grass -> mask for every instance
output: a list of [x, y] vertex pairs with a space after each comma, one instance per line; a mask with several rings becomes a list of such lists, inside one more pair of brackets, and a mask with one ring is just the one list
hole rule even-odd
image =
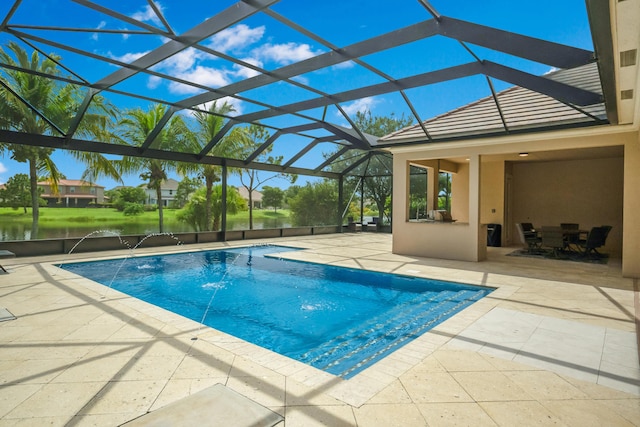
[[[40, 208], [40, 215], [39, 224], [54, 227], [57, 222], [61, 226], [67, 226], [71, 223], [84, 224], [97, 222], [104, 226], [113, 223], [121, 224], [126, 223], [138, 224], [143, 223], [158, 224], [158, 211], [145, 212], [137, 216], [126, 216], [114, 209], [104, 208]], [[29, 208], [25, 214], [23, 209], [0, 208], [0, 222], [17, 222], [25, 224], [31, 224], [32, 214]], [[289, 217], [289, 210], [279, 210], [275, 212], [271, 210], [253, 210], [254, 221], [265, 219], [272, 219], [276, 218], [285, 219]], [[164, 208], [163, 215], [165, 224], [177, 223], [177, 210]], [[249, 211], [245, 211], [234, 215], [228, 215], [228, 219], [249, 219]]]

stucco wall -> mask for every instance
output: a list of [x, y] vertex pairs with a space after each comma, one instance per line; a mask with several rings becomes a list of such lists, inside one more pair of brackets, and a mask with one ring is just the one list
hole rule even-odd
[[504, 167], [505, 161], [491, 161], [487, 162], [483, 161], [481, 173], [481, 192], [480, 221], [485, 224], [494, 223], [504, 225], [504, 182], [505, 176]]
[[624, 198], [625, 202], [624, 207], [624, 223], [623, 250], [625, 255], [623, 258], [623, 273], [625, 276], [640, 277], [640, 134], [636, 133], [634, 140], [625, 145], [624, 180], [625, 178]]
[[478, 196], [479, 189], [478, 176], [480, 167], [479, 156], [475, 156], [469, 164], [460, 165], [458, 172], [452, 176], [452, 217], [458, 221], [454, 223], [430, 222], [410, 222], [406, 220], [407, 215], [408, 168], [407, 163], [408, 157], [401, 155], [394, 155], [394, 180], [393, 209], [395, 221], [393, 227], [393, 253], [420, 256], [435, 258], [477, 261], [486, 258], [486, 226], [478, 224], [479, 210], [477, 203], [471, 203], [474, 198]]
[[622, 224], [623, 210], [624, 162], [623, 158], [606, 158], [599, 159], [521, 163], [513, 163], [513, 216], [514, 224], [518, 222], [531, 222], [538, 228], [545, 225], [559, 226], [561, 222], [578, 223], [581, 229], [587, 230], [594, 226], [613, 225], [604, 250], [619, 255], [622, 249]]
[[469, 222], [469, 168], [468, 164], [460, 164], [457, 173], [452, 174], [451, 183], [451, 210], [452, 218], [457, 220], [458, 222], [467, 223]]

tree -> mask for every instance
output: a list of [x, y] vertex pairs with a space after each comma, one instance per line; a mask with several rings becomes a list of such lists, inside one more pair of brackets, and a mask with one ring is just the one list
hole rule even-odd
[[202, 186], [202, 181], [198, 178], [194, 178], [184, 177], [178, 185], [173, 203], [173, 208], [183, 208], [189, 200], [189, 196]]
[[[61, 84], [45, 75], [60, 75], [56, 62], [62, 59], [54, 54], [42, 60], [35, 49], [30, 57], [21, 46], [14, 42], [7, 44], [8, 52], [0, 47], [0, 61], [8, 66], [2, 69], [2, 79], [4, 84], [0, 86], [0, 128], [31, 134], [64, 136], [76, 118], [76, 114], [85, 97], [78, 87], [70, 84]], [[37, 237], [39, 217], [39, 207], [38, 176], [43, 177], [50, 182], [53, 193], [57, 192], [57, 184], [61, 178], [58, 170], [51, 157], [55, 149], [2, 143], [0, 149], [11, 153], [10, 157], [16, 161], [28, 164], [32, 212], [32, 237]], [[108, 138], [115, 111], [100, 95], [94, 95], [88, 108], [82, 117], [74, 134], [75, 137], [89, 139], [94, 136], [104, 139]], [[95, 171], [120, 181], [120, 176], [109, 161], [102, 154], [71, 151], [69, 152], [88, 167], [82, 178], [91, 176]], [[22, 73], [18, 68], [30, 70], [34, 73]]]
[[264, 186], [262, 189], [263, 198], [262, 200], [263, 206], [272, 207], [277, 213], [277, 209], [283, 207], [284, 197], [284, 191], [277, 187]]
[[[206, 197], [208, 191], [206, 187], [202, 187], [192, 194], [188, 202], [182, 210], [178, 213], [177, 218], [181, 221], [185, 222], [191, 226], [196, 232], [205, 231], [218, 230], [220, 226], [220, 220], [222, 213], [222, 185], [217, 185], [212, 188], [210, 200]], [[246, 203], [235, 188], [229, 187], [227, 190], [227, 212], [234, 214], [242, 210], [246, 210]], [[208, 224], [206, 218], [205, 213], [207, 210], [211, 211], [213, 216], [213, 228]], [[207, 203], [211, 203], [211, 206], [206, 206]]]
[[[242, 186], [247, 190], [249, 197], [249, 228], [253, 230], [253, 192], [266, 182], [277, 177], [285, 178], [293, 184], [297, 179], [297, 175], [282, 173], [274, 174], [268, 177], [261, 176], [258, 170], [245, 168], [243, 169], [234, 169], [233, 172], [240, 176]], [[247, 158], [266, 142], [270, 136], [269, 132], [262, 126], [253, 124], [246, 128], [242, 128], [242, 136], [235, 139], [239, 150], [243, 158]], [[270, 144], [256, 159], [271, 164], [281, 164], [283, 156], [272, 157], [268, 155], [273, 148]]]
[[140, 215], [145, 212], [144, 211], [144, 207], [142, 204], [136, 203], [126, 202], [122, 213], [126, 216], [135, 216]]
[[[192, 143], [199, 152], [216, 136], [224, 125], [225, 121], [223, 115], [235, 111], [233, 106], [225, 102], [219, 105], [214, 101], [209, 107], [207, 112], [197, 111], [193, 114], [197, 125], [197, 130], [191, 134]], [[215, 165], [196, 163], [181, 163], [178, 167], [178, 171], [184, 175], [191, 173], [196, 173], [199, 177], [205, 181], [206, 193], [206, 199], [204, 216], [206, 227], [202, 230], [213, 230], [213, 215], [211, 208], [213, 205], [211, 200], [213, 193], [213, 184], [221, 180], [221, 167]], [[229, 157], [234, 153], [238, 151], [238, 145], [237, 140], [242, 137], [242, 133], [239, 128], [233, 130], [229, 135], [222, 138], [207, 155], [215, 155], [221, 157]]]
[[[365, 190], [362, 197], [369, 198], [374, 201], [378, 209], [380, 219], [377, 226], [381, 228], [385, 216], [390, 219], [390, 215], [386, 214], [385, 207], [387, 199], [391, 194], [392, 190], [392, 162], [390, 158], [384, 158], [380, 156], [376, 156], [378, 161], [368, 161], [364, 186]], [[357, 127], [363, 132], [380, 137], [389, 134], [412, 124], [412, 119], [403, 116], [396, 118], [394, 113], [387, 117], [379, 116], [373, 116], [368, 109], [366, 112], [357, 112], [354, 122]]]
[[27, 207], [30, 207], [32, 203], [31, 195], [29, 185], [29, 176], [26, 174], [16, 174], [8, 179], [4, 189], [0, 190], [0, 198], [5, 206], [11, 207], [15, 210], [21, 207], [24, 209], [24, 213], [27, 214]]
[[[355, 156], [349, 152], [333, 163], [332, 168], [338, 172], [363, 159], [363, 156], [369, 156], [351, 176], [345, 178], [345, 186], [355, 188], [361, 176], [364, 182], [362, 198], [371, 200], [376, 204], [380, 220], [377, 224], [378, 228], [382, 226], [385, 217], [390, 220], [387, 200], [392, 191], [392, 160], [389, 154], [383, 153], [364, 152], [360, 155]], [[376, 136], [383, 136], [403, 128], [411, 124], [413, 119], [403, 117], [396, 118], [393, 112], [389, 117], [373, 116], [369, 110], [362, 112], [357, 112], [354, 121], [355, 126], [364, 133]], [[326, 157], [330, 157], [333, 153], [329, 153]]]
[[336, 212], [338, 204], [338, 191], [336, 183], [325, 181], [313, 183], [308, 183], [303, 187], [296, 188], [296, 195], [288, 201], [291, 211], [291, 218], [294, 225], [299, 226], [326, 225], [335, 224]]
[[112, 203], [115, 208], [119, 211], [124, 211], [126, 206], [131, 204], [135, 204], [143, 206], [146, 198], [146, 193], [142, 188], [138, 187], [123, 187], [110, 193], [110, 195], [112, 198]]
[[[140, 178], [147, 181], [147, 187], [155, 191], [158, 204], [159, 226], [159, 232], [162, 233], [164, 228], [163, 219], [163, 205], [161, 187], [163, 181], [167, 180], [168, 172], [176, 169], [178, 165], [176, 161], [150, 158], [125, 156], [120, 161], [115, 161], [120, 174], [140, 173]], [[139, 108], [127, 111], [119, 123], [122, 132], [121, 137], [123, 143], [138, 146], [142, 145], [150, 134], [156, 127], [167, 111], [167, 106], [162, 104], [154, 104], [146, 111]], [[192, 142], [190, 138], [191, 134], [181, 116], [173, 116], [168, 123], [158, 134], [154, 139], [153, 146], [159, 149], [171, 149], [179, 151], [193, 149]]]
[[302, 187], [298, 185], [293, 185], [289, 187], [284, 191], [284, 202], [288, 205], [289, 205], [291, 200], [295, 198], [299, 193]]

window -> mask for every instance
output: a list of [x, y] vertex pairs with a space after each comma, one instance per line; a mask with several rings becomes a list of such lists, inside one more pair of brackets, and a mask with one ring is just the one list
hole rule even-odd
[[438, 209], [441, 210], [451, 211], [451, 173], [443, 172], [439, 172], [438, 195]]
[[409, 210], [408, 219], [411, 220], [423, 219], [427, 217], [427, 169], [410, 165], [409, 190]]
[[440, 213], [441, 211], [451, 212], [451, 193], [452, 171], [457, 170], [456, 165], [446, 160], [440, 159], [435, 159], [431, 160], [418, 160], [412, 161], [409, 165], [409, 176], [407, 196], [408, 196], [407, 204], [408, 208], [407, 220], [411, 221], [422, 220], [441, 220]]

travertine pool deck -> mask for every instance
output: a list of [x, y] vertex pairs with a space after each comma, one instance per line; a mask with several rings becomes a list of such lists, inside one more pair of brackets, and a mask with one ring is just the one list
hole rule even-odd
[[[637, 280], [621, 277], [620, 260], [612, 259], [605, 265], [505, 256], [515, 248], [489, 248], [489, 259], [479, 264], [394, 255], [391, 251], [391, 235], [372, 233], [349, 233], [345, 234], [139, 249], [132, 256], [269, 243], [300, 247], [305, 250], [281, 254], [287, 258], [496, 287], [496, 291], [349, 380], [343, 380], [123, 294], [55, 267], [57, 262], [130, 256], [127, 250], [3, 260], [9, 274], [0, 274], [0, 305], [17, 318], [0, 322], [0, 426], [117, 426], [144, 415], [219, 384], [284, 417], [277, 427], [312, 426], [512, 426], [516, 425], [619, 426], [640, 425], [640, 373], [636, 332], [638, 312]], [[208, 418], [212, 425], [229, 425], [224, 415], [212, 410]], [[185, 425], [189, 425], [189, 408], [183, 406]]]

